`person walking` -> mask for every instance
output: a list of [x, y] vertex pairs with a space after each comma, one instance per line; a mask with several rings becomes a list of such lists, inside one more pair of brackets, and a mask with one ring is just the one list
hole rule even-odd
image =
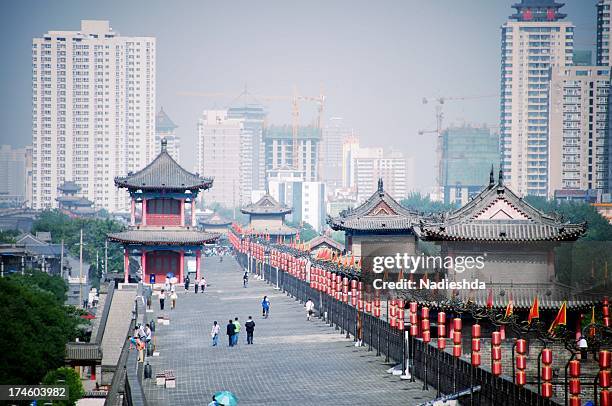
[[234, 331], [235, 327], [230, 318], [226, 328], [226, 333], [228, 336], [228, 342], [230, 347], [234, 346], [233, 345], [233, 339]]
[[165, 301], [167, 297], [167, 295], [166, 290], [162, 289], [159, 298], [160, 306], [160, 310], [163, 311], [164, 309]]
[[270, 306], [270, 302], [266, 295], [264, 297], [261, 303], [262, 307], [262, 315], [264, 318], [268, 318], [269, 314]]
[[189, 290], [190, 280], [189, 275], [187, 275], [184, 280], [185, 293], [187, 294]]
[[196, 295], [198, 292], [199, 287], [200, 283], [200, 279], [202, 278], [196, 278], [195, 282], [194, 283], [194, 291]]
[[248, 273], [249, 272], [245, 271], [243, 277], [243, 287], [246, 288], [247, 288], [248, 284], [248, 280], [249, 278]]
[[168, 277], [167, 276], [164, 284], [164, 289], [162, 290], [166, 290], [164, 291], [168, 292], [170, 291], [171, 285]]
[[239, 334], [241, 330], [241, 325], [239, 321], [238, 317], [235, 317], [233, 324], [234, 324], [234, 331], [233, 344], [235, 347], [238, 343], [239, 339]]
[[253, 344], [253, 337], [255, 325], [255, 323], [251, 316], [249, 316], [247, 321], [245, 323], [245, 327], [247, 335], [247, 344]]
[[587, 340], [583, 337], [585, 336], [580, 336], [578, 342], [577, 340], [577, 345], [579, 349], [580, 353], [580, 362], [586, 361], [587, 360], [588, 350], [588, 345]]
[[171, 294], [170, 298], [171, 300], [171, 310], [174, 310], [176, 307], [176, 302], [178, 297], [175, 290]]
[[212, 329], [211, 330], [212, 346], [217, 346], [218, 344], [219, 335], [220, 331], [220, 327], [217, 321], [215, 320], [213, 323]]
[[306, 310], [307, 314], [307, 320], [310, 321], [310, 320], [313, 315], [315, 306], [313, 301], [309, 298], [305, 305]]
[[201, 293], [204, 293], [205, 289], [207, 285], [206, 279], [202, 276], [200, 282], [200, 289]]

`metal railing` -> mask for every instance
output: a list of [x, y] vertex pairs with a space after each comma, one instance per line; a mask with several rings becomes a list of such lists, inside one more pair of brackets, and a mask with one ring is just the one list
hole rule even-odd
[[[289, 296], [302, 303], [310, 299], [314, 302], [320, 317], [348, 338], [353, 337], [354, 341], [360, 340], [371, 351], [376, 351], [376, 355], [384, 355], [386, 362], [406, 366], [407, 360], [411, 361], [410, 370], [413, 376], [423, 381], [425, 390], [429, 385], [438, 389], [439, 393], [450, 394], [463, 392], [459, 400], [460, 404], [514, 406], [523, 405], [546, 406], [558, 404], [552, 400], [543, 397], [531, 389], [514, 384], [511, 379], [493, 376], [490, 372], [482, 368], [472, 366], [469, 362], [445, 352], [414, 337], [405, 338], [404, 332], [390, 326], [387, 321], [369, 314], [310, 287], [309, 283], [279, 270], [278, 275], [278, 287]], [[240, 253], [235, 257], [242, 267], [260, 275], [271, 285], [277, 285], [276, 272], [269, 264], [259, 262]], [[252, 261], [249, 267], [247, 261]]]

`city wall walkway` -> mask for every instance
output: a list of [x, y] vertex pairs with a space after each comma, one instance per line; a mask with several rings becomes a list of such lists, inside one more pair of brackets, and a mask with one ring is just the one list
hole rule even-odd
[[[145, 380], [144, 389], [149, 405], [184, 405], [207, 404], [217, 390], [230, 390], [238, 396], [242, 405], [415, 405], [433, 398], [435, 391], [422, 391], [422, 382], [409, 383], [385, 372], [389, 367], [382, 358], [362, 347], [356, 349], [352, 340], [317, 319], [308, 322], [302, 305], [262, 281], [251, 279], [248, 289], [242, 288], [242, 271], [233, 258], [226, 256], [222, 264], [217, 257], [203, 259], [204, 270], [209, 286], [204, 294], [180, 291], [176, 310], [169, 310], [169, 304], [163, 313], [170, 316], [170, 326], [157, 326], [156, 343], [160, 356], [147, 358], [153, 368], [153, 374], [168, 369], [174, 370], [176, 375], [176, 389], [167, 389], [155, 385], [155, 379]], [[229, 348], [225, 328], [230, 318], [238, 317], [243, 327], [237, 347]], [[254, 345], [246, 345], [244, 323], [250, 314], [256, 322]], [[211, 347], [210, 329], [214, 319], [221, 323], [221, 335], [218, 347]], [[269, 319], [262, 319], [260, 301], [265, 294], [271, 299], [271, 310]], [[154, 297], [155, 315], [159, 314], [159, 301]], [[152, 313], [148, 313], [147, 319], [153, 318]]]

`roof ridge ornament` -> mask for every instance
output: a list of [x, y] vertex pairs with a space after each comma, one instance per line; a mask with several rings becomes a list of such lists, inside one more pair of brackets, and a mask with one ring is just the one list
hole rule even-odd
[[493, 186], [494, 184], [494, 166], [492, 163], [490, 173], [489, 186]]
[[161, 152], [166, 152], [167, 150], [167, 141], [165, 137], [161, 139]]
[[378, 180], [378, 192], [382, 197], [382, 194], [384, 194], [383, 180], [381, 176]]
[[503, 188], [504, 184], [503, 175], [503, 171], [500, 164], [500, 166], [498, 178], [498, 186], [501, 188]]

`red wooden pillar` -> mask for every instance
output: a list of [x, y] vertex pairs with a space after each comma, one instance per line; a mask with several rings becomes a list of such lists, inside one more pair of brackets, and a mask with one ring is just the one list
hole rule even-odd
[[198, 280], [200, 278], [201, 274], [201, 268], [200, 270], [201, 264], [201, 252], [200, 250], [196, 250], [196, 280]]
[[183, 276], [184, 270], [184, 252], [182, 249], [179, 254], [179, 283], [183, 284], [183, 280], [184, 274]]
[[146, 226], [147, 224], [147, 200], [143, 198], [142, 203], [142, 221], [141, 219], [142, 225]]
[[143, 249], [141, 255], [141, 264], [142, 272], [141, 279], [143, 283], [148, 283], [147, 277], [146, 262], [146, 254], [147, 254], [146, 250]]
[[191, 226], [194, 227], [196, 226], [196, 202], [194, 198], [192, 198], [191, 203]]
[[133, 197], [131, 200], [131, 211], [130, 224], [131, 226], [135, 226], [135, 200]]
[[185, 226], [185, 199], [179, 199], [180, 205], [180, 226], [183, 227]]
[[128, 248], [125, 248], [124, 251], [124, 283], [128, 283], [129, 267], [129, 257]]
[[96, 381], [96, 364], [94, 363], [90, 368], [90, 380], [92, 381]]

